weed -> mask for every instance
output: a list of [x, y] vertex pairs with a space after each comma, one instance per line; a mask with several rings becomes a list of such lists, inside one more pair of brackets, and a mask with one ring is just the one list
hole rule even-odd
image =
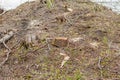
[[49, 9], [53, 7], [53, 4], [54, 0], [47, 0], [47, 6]]
[[103, 43], [107, 45], [108, 45], [108, 38], [107, 37], [103, 37]]

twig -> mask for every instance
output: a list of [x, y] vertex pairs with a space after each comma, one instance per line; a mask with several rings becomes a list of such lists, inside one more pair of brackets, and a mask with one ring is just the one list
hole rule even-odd
[[36, 49], [31, 51], [28, 51], [34, 53], [40, 49], [46, 47], [48, 45], [46, 44], [44, 45], [43, 45]]
[[10, 52], [11, 54], [11, 49], [6, 45], [4, 41], [3, 42], [3, 43], [6, 49], [8, 49], [7, 56], [5, 60], [0, 64], [0, 67], [2, 67], [2, 64], [3, 66], [8, 59], [9, 57]]
[[48, 39], [46, 39], [46, 42], [48, 46], [48, 49], [51, 50], [50, 45]]
[[7, 41], [12, 37], [13, 37], [14, 34], [13, 31], [10, 31], [9, 33], [5, 35], [1, 40], [0, 38], [0, 44], [3, 43], [3, 45], [4, 45], [7, 50], [8, 48], [7, 56], [5, 60], [0, 64], [0, 67], [8, 60], [9, 56], [10, 52], [11, 54], [11, 49], [4, 43]]
[[1, 16], [7, 12], [8, 11], [2, 11], [4, 12], [0, 14], [0, 16]]
[[17, 43], [10, 49], [5, 43], [4, 41], [3, 44], [4, 45], [7, 50], [8, 48], [7, 56], [5, 60], [1, 62], [0, 67], [2, 67], [6, 62], [7, 61], [12, 50], [16, 45], [19, 45], [17, 44], [21, 41], [17, 41], [19, 42]]
[[46, 39], [46, 43], [47, 43], [48, 50], [45, 51], [49, 54], [50, 50], [51, 50], [50, 45], [48, 40], [50, 39]]
[[17, 41], [19, 42], [17, 43], [10, 49], [5, 43], [4, 41], [3, 43], [6, 49], [7, 47], [8, 50], [6, 59], [2, 62], [1, 62], [0, 66], [1, 68], [3, 64], [4, 65], [6, 61], [7, 61], [12, 50], [16, 45], [19, 45], [17, 44], [21, 41]]
[[12, 37], [13, 37], [14, 33], [15, 32], [11, 31], [9, 33], [4, 36], [4, 37], [0, 39], [0, 44], [7, 41]]
[[99, 58], [98, 63], [98, 67], [100, 70], [100, 76], [102, 79], [103, 76], [102, 71], [101, 60], [102, 59], [100, 55]]
[[101, 64], [101, 57], [99, 56], [98, 64], [98, 68], [101, 70], [102, 69]]
[[0, 44], [3, 43], [3, 45], [4, 45], [7, 50], [8, 48], [7, 56], [5, 60], [0, 64], [0, 67], [8, 60], [9, 56], [10, 52], [11, 54], [11, 49], [4, 43], [11, 38], [11, 36], [12, 38], [14, 34], [13, 31], [10, 31], [9, 33], [5, 35], [1, 40], [0, 38]]

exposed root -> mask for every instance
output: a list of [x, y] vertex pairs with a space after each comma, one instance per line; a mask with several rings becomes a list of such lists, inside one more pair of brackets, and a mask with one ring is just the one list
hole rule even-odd
[[13, 31], [10, 31], [9, 33], [5, 35], [1, 40], [0, 38], [0, 44], [3, 43], [3, 45], [4, 45], [7, 50], [8, 48], [7, 56], [5, 60], [0, 64], [0, 67], [8, 60], [9, 56], [10, 52], [11, 54], [11, 49], [7, 46], [5, 42], [7, 41], [12, 37], [13, 37], [14, 34]]
[[15, 32], [11, 31], [9, 33], [5, 35], [1, 40], [0, 38], [0, 44], [4, 42], [4, 43], [9, 40], [9, 39], [13, 37], [14, 33]]
[[3, 43], [6, 49], [8, 49], [7, 56], [5, 60], [0, 64], [0, 67], [2, 67], [2, 64], [3, 66], [8, 59], [9, 57], [10, 52], [11, 54], [11, 50], [5, 43], [4, 41]]

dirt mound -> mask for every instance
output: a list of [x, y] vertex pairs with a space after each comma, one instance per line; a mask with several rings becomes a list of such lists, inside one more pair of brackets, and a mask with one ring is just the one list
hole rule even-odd
[[[14, 31], [14, 37], [9, 40], [6, 44], [12, 49], [11, 53], [7, 62], [2, 66], [0, 74], [1, 78], [9, 79], [22, 80], [26, 79], [49, 80], [79, 80], [77, 79], [86, 80], [91, 79], [95, 80], [102, 79], [109, 79], [111, 80], [116, 79], [120, 79], [119, 74], [120, 76], [119, 46], [120, 48], [120, 16], [105, 7], [96, 4], [86, 0], [74, 0], [76, 1], [70, 0], [55, 0], [53, 8], [48, 8], [45, 1], [38, 1], [34, 2], [26, 3], [13, 10], [8, 11], [1, 16], [0, 33], [0, 38], [1, 38], [10, 31]], [[53, 43], [49, 45], [46, 41], [46, 39], [50, 38], [54, 38], [57, 37], [65, 37], [69, 39], [69, 45], [65, 47], [61, 48], [52, 45]], [[63, 68], [59, 68], [62, 60], [62, 58], [59, 54], [61, 51], [65, 53], [70, 56], [70, 60], [65, 64]], [[1, 45], [0, 56], [1, 63], [5, 58], [5, 50], [4, 45]]]

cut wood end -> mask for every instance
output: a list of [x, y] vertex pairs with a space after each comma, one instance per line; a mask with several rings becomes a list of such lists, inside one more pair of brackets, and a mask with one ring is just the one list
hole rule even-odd
[[53, 45], [59, 47], [66, 47], [68, 44], [68, 38], [64, 37], [57, 37], [53, 39], [52, 44]]

